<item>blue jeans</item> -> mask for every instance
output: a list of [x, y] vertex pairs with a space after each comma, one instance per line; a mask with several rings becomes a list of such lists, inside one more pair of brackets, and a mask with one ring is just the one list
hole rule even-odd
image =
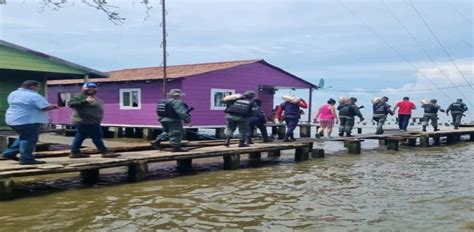
[[11, 126], [12, 129], [19, 134], [19, 138], [15, 140], [13, 144], [8, 147], [3, 153], [4, 157], [9, 158], [14, 158], [20, 152], [20, 163], [27, 163], [31, 161], [35, 160], [33, 153], [37, 144], [40, 132], [41, 126], [43, 124], [24, 124], [26, 125]]
[[103, 138], [103, 134], [101, 126], [98, 124], [79, 124], [75, 125], [76, 129], [76, 133], [73, 141], [71, 149], [71, 153], [75, 154], [79, 154], [80, 153], [80, 149], [84, 140], [89, 137], [93, 140], [92, 141], [96, 147], [100, 152], [104, 152], [108, 151], [104, 144], [102, 138]]
[[285, 137], [286, 139], [290, 138], [294, 138], [294, 133], [293, 133], [296, 128], [298, 124], [299, 120], [298, 118], [285, 118], [285, 121], [287, 125], [287, 131]]
[[398, 117], [399, 115], [399, 129], [403, 130], [407, 130], [407, 128], [409, 124], [409, 120], [411, 117], [411, 115], [403, 115], [399, 114]]

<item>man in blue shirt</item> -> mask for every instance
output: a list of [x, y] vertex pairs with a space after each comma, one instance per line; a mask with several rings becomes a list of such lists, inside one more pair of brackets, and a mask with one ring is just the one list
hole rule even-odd
[[[6, 124], [19, 134], [19, 138], [9, 147], [4, 151], [3, 156], [8, 159], [17, 160], [23, 165], [40, 164], [46, 163], [43, 161], [36, 160], [33, 154], [37, 142], [39, 137], [41, 125], [48, 122], [48, 116], [47, 111], [57, 109], [58, 106], [49, 104], [46, 99], [38, 93], [41, 87], [41, 83], [33, 80], [28, 80], [23, 83], [19, 89], [10, 93], [8, 97], [8, 101], [9, 107], [6, 113]], [[16, 156], [20, 152], [20, 159]]]

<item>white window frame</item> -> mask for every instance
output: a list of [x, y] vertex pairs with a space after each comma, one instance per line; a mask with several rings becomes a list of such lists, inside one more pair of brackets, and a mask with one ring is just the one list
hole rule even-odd
[[235, 94], [235, 90], [233, 89], [225, 89], [211, 88], [210, 91], [210, 109], [213, 110], [218, 110], [220, 111], [225, 110], [226, 107], [224, 106], [215, 106], [214, 103], [214, 96], [216, 93], [223, 92], [232, 92], [230, 93]]
[[[57, 105], [60, 107], [68, 107], [68, 103], [69, 103], [73, 95], [73, 93], [69, 92], [58, 92], [57, 95], [58, 99], [56, 100], [58, 100]], [[65, 98], [68, 95], [69, 98], [64, 102], [64, 106], [61, 106], [60, 101], [61, 99], [62, 101], [61, 94], [66, 94]]]
[[[142, 108], [141, 99], [141, 89], [139, 88], [129, 88], [125, 89], [120, 89], [119, 92], [119, 105], [121, 110], [139, 110]], [[129, 106], [124, 106], [123, 103], [123, 93], [128, 92], [130, 92], [130, 97], [132, 96], [131, 92], [133, 91], [137, 91], [138, 93], [138, 105], [137, 107]], [[131, 101], [133, 99], [130, 99], [130, 103]]]

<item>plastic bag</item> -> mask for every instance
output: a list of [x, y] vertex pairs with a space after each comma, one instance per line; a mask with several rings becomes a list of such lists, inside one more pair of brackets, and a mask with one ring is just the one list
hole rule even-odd
[[225, 102], [234, 101], [242, 98], [244, 96], [241, 94], [234, 94], [226, 96], [221, 100]]

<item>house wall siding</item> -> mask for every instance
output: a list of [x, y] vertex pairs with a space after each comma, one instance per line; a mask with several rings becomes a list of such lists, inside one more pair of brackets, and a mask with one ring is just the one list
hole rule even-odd
[[[161, 82], [154, 81], [149, 83], [143, 82], [126, 82], [108, 83], [100, 84], [97, 96], [101, 98], [104, 102], [105, 108], [103, 124], [114, 124], [137, 125], [158, 125], [156, 114], [156, 107], [158, 100], [163, 97]], [[124, 110], [120, 109], [120, 89], [134, 89], [136, 88], [141, 89], [141, 109], [130, 109]], [[50, 86], [48, 96], [49, 102], [56, 104], [58, 103], [58, 93], [64, 92], [71, 93], [76, 93], [80, 91], [80, 86], [72, 85], [66, 85], [64, 86]], [[62, 107], [58, 110], [50, 112], [50, 122], [57, 124], [70, 124], [70, 120], [72, 111], [69, 107]], [[169, 88], [180, 88], [181, 82], [180, 80], [174, 80], [168, 83]]]
[[186, 100], [189, 105], [196, 109], [192, 113], [194, 125], [225, 125], [225, 114], [223, 110], [210, 110], [211, 99], [210, 98], [210, 88], [227, 89], [234, 89], [238, 94], [248, 90], [255, 91], [264, 104], [263, 108], [266, 114], [270, 116], [273, 105], [273, 95], [265, 91], [259, 92], [259, 85], [265, 85], [285, 87], [292, 87], [309, 88], [309, 85], [284, 73], [274, 69], [266, 65], [259, 63], [244, 65], [214, 72], [197, 75], [184, 79], [182, 87], [184, 92], [187, 93]]
[[[270, 115], [273, 107], [273, 95], [268, 91], [259, 92], [259, 85], [265, 85], [283, 87], [310, 88], [308, 84], [285, 73], [263, 64], [259, 63], [252, 63], [222, 70], [205, 73], [193, 76], [180, 80], [174, 80], [169, 83], [169, 89], [176, 88], [181, 88], [186, 95], [182, 98], [188, 105], [196, 108], [192, 113], [193, 126], [218, 126], [225, 125], [225, 114], [223, 110], [211, 110], [211, 88], [222, 89], [234, 89], [238, 94], [248, 90], [255, 91], [263, 101], [265, 114]], [[162, 87], [161, 82], [154, 81], [150, 83], [138, 82], [102, 83], [99, 87], [99, 91], [98, 96], [104, 100], [105, 104], [105, 115], [103, 123], [108, 124], [147, 125], [158, 125], [155, 111], [157, 102], [162, 96]], [[142, 110], [119, 110], [119, 88], [141, 88], [142, 96]], [[71, 112], [71, 110], [66, 107], [51, 112], [51, 122], [59, 124], [69, 124]], [[49, 100], [54, 103], [58, 102], [57, 96], [59, 92], [75, 92], [79, 91], [79, 86], [50, 86], [49, 91]]]

